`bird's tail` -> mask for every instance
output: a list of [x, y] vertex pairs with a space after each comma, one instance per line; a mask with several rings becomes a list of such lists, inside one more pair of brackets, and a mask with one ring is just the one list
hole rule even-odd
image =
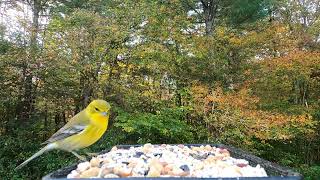
[[32, 160], [36, 158], [44, 153], [53, 149], [56, 147], [56, 144], [51, 143], [47, 145], [40, 150], [25, 161], [16, 167], [15, 170], [17, 170], [23, 167]]

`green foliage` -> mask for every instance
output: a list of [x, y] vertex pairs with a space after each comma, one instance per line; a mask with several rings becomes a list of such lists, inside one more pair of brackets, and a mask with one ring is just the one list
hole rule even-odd
[[230, 6], [227, 10], [229, 18], [231, 23], [238, 25], [244, 23], [251, 23], [264, 18], [267, 17], [272, 10], [272, 7], [274, 0], [238, 0], [234, 1], [226, 1], [225, 3], [229, 5]]
[[209, 137], [211, 141], [216, 141], [220, 143], [227, 144], [231, 144], [235, 146], [241, 146], [245, 148], [246, 143], [249, 142], [249, 138], [252, 138], [248, 135], [247, 134], [248, 130], [245, 124], [249, 124], [248, 120], [244, 119], [240, 116], [239, 112], [235, 111], [228, 109], [230, 110], [218, 110], [206, 117], [205, 116], [205, 121], [207, 124], [209, 132], [211, 136]]
[[10, 43], [8, 41], [0, 39], [0, 54], [4, 54], [8, 51], [10, 47]]
[[306, 166], [302, 166], [301, 165], [300, 170], [304, 176], [305, 178], [303, 179], [310, 180], [314, 180], [319, 178], [320, 174], [320, 167], [319, 165], [308, 167], [310, 166], [304, 165]]
[[165, 109], [157, 112], [157, 114], [145, 113], [138, 113], [130, 114], [125, 112], [121, 112], [117, 117], [116, 121], [115, 126], [121, 129], [126, 135], [128, 139], [132, 142], [136, 142], [140, 144], [147, 143], [189, 143], [194, 142], [194, 135], [190, 126], [184, 121], [186, 112], [180, 108], [175, 109]]
[[37, 179], [42, 176], [48, 173], [54, 169], [60, 168], [71, 164], [76, 161], [73, 156], [65, 152], [56, 152], [58, 151], [48, 153], [39, 158], [34, 161], [28, 166], [20, 171], [14, 171], [14, 168], [23, 161], [34, 153], [39, 150], [41, 141], [39, 141], [41, 136], [34, 136], [34, 134], [37, 134], [39, 129], [34, 127], [35, 128], [29, 128], [24, 131], [19, 131], [15, 130], [15, 136], [2, 135], [0, 140], [0, 144], [3, 144], [0, 153], [0, 174], [3, 179]]

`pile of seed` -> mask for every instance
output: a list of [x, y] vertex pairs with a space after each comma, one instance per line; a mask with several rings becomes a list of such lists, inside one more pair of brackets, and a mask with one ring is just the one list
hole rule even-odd
[[128, 149], [118, 149], [117, 147], [113, 147], [110, 152], [98, 156], [91, 159], [90, 162], [83, 162], [77, 165], [77, 169], [72, 171], [66, 178], [88, 178], [95, 177], [106, 178], [129, 177], [263, 177], [267, 176], [265, 170], [258, 165], [255, 168], [249, 165], [248, 161], [241, 159], [236, 159], [231, 157], [227, 149], [213, 147], [209, 145], [197, 147], [189, 147], [182, 145], [159, 145], [145, 144], [144, 146], [136, 147], [131, 147]]

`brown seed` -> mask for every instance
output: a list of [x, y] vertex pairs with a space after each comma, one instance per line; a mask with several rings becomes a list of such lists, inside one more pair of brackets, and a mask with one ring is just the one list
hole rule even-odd
[[113, 170], [113, 168], [106, 168], [102, 170], [101, 177], [104, 177], [105, 175], [112, 174]]
[[238, 163], [237, 166], [241, 168], [244, 167], [246, 167], [248, 165], [244, 163]]
[[90, 161], [91, 168], [92, 167], [99, 167], [100, 161], [100, 159], [98, 158], [92, 158]]
[[159, 177], [161, 175], [161, 171], [160, 171], [154, 167], [150, 167], [150, 169], [147, 175], [147, 177]]
[[119, 172], [120, 177], [127, 177], [131, 175], [132, 173], [132, 168], [123, 168], [120, 172], [120, 174]]
[[216, 160], [224, 158], [222, 156], [218, 157], [218, 156], [209, 155], [206, 159], [205, 161], [208, 163], [215, 163], [216, 161]]
[[212, 150], [212, 147], [210, 145], [206, 145], [205, 148], [205, 150], [210, 151]]
[[228, 152], [224, 152], [226, 153], [223, 153], [225, 157], [230, 157], [230, 153]]
[[197, 163], [194, 168], [196, 170], [200, 170], [204, 168], [204, 163]]
[[120, 171], [121, 171], [121, 167], [119, 166], [117, 166], [113, 168], [113, 173], [119, 175]]
[[169, 164], [166, 162], [161, 162], [160, 160], [160, 165], [161, 163], [162, 167], [164, 167]]
[[99, 173], [100, 169], [101, 168], [95, 167], [93, 167], [81, 173], [80, 178], [84, 178], [97, 177]]
[[169, 164], [165, 166], [164, 167], [161, 174], [165, 175], [169, 174], [170, 170], [171, 172], [173, 168], [173, 165], [171, 164]]
[[174, 167], [171, 172], [170, 170], [168, 174], [174, 176], [182, 176], [180, 175], [184, 173], [185, 172], [181, 169], [176, 167]]
[[132, 168], [129, 168], [117, 166], [118, 167], [114, 167], [113, 169], [113, 173], [120, 176], [121, 177], [125, 177], [130, 176], [132, 172]]
[[220, 160], [224, 159], [225, 156], [222, 154], [218, 154], [215, 156], [216, 160]]
[[163, 166], [161, 162], [158, 160], [160, 159], [154, 158], [152, 159], [151, 160], [149, 165], [151, 169], [151, 167], [153, 167], [157, 169], [157, 170], [161, 172], [163, 168]]
[[226, 149], [223, 149], [223, 148], [219, 150], [219, 153], [228, 153], [230, 152]]
[[185, 171], [181, 173], [180, 172], [180, 176], [186, 176], [190, 175], [190, 171]]

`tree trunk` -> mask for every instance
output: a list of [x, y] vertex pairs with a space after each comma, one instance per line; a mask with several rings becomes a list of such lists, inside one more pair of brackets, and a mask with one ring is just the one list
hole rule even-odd
[[58, 131], [60, 128], [60, 121], [61, 123], [60, 113], [58, 112], [56, 112], [54, 117], [55, 125], [55, 131]]
[[37, 41], [38, 34], [39, 28], [39, 14], [41, 10], [41, 1], [39, 0], [35, 0], [31, 2], [33, 17], [31, 33], [30, 42], [30, 58], [26, 59], [23, 65], [23, 70], [24, 80], [23, 84], [24, 90], [22, 103], [21, 108], [19, 115], [19, 119], [23, 122], [26, 122], [30, 117], [33, 111], [34, 107], [33, 107], [35, 96], [35, 86], [34, 86], [32, 81], [33, 81], [34, 74], [33, 70], [36, 59], [38, 46]]
[[218, 0], [201, 0], [202, 7], [203, 9], [204, 17], [205, 27], [206, 35], [212, 35], [212, 34], [214, 30], [214, 25], [217, 12], [218, 6]]
[[48, 125], [49, 124], [48, 121], [48, 111], [47, 104], [45, 104], [44, 120], [44, 126], [43, 141], [45, 141], [47, 139], [48, 131], [49, 130]]

